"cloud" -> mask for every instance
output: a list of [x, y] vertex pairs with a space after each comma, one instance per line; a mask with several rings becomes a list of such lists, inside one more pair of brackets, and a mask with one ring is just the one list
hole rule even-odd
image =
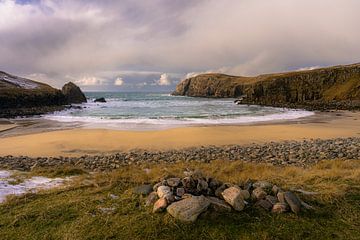
[[107, 81], [105, 79], [101, 79], [96, 77], [85, 76], [80, 79], [76, 80], [75, 83], [81, 86], [94, 86], [107, 84]]
[[114, 85], [118, 86], [122, 86], [124, 83], [123, 79], [120, 77], [116, 78], [116, 79], [114, 83]]
[[360, 21], [360, 0], [225, 0], [221, 1], [213, 0], [183, 1], [179, 0], [156, 0], [150, 1], [134, 0], [110, 1], [80, 0], [76, 1], [68, 0], [57, 1], [53, 0], [20, 1], [0, 0], [0, 65], [2, 70], [21, 75], [29, 75], [35, 73], [43, 73], [49, 83], [61, 86], [68, 80], [67, 75], [72, 76], [85, 86], [114, 86], [114, 79], [120, 75], [127, 80], [122, 89], [148, 82], [143, 88], [150, 88], [156, 77], [163, 73], [167, 73], [163, 80], [159, 79], [157, 88], [172, 88], [166, 80], [170, 76], [173, 83], [188, 73], [201, 73], [213, 71], [236, 75], [255, 75], [263, 73], [295, 70], [312, 66], [324, 66], [360, 62], [360, 31], [358, 25]]
[[161, 73], [160, 79], [156, 81], [156, 84], [162, 86], [166, 86], [171, 85], [171, 81], [168, 75], [169, 74], [164, 73], [162, 75]]

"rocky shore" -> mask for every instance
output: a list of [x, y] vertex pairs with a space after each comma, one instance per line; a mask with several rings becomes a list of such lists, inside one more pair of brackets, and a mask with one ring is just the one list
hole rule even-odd
[[64, 85], [64, 87], [60, 90], [43, 83], [9, 74], [5, 72], [0, 71], [0, 118], [12, 118], [20, 116], [25, 116], [38, 115], [65, 109], [69, 105], [75, 103], [82, 103], [87, 101], [85, 96], [79, 87], [70, 82]]
[[245, 162], [264, 163], [275, 165], [291, 165], [305, 167], [309, 165], [314, 164], [321, 160], [344, 159], [360, 159], [360, 138], [343, 138], [323, 140], [318, 139], [298, 141], [274, 142], [263, 144], [254, 144], [243, 146], [239, 145], [223, 146], [215, 146], [197, 147], [178, 150], [159, 151], [133, 150], [126, 152], [121, 152], [108, 155], [86, 155], [79, 157], [43, 157], [33, 158], [25, 156], [0, 156], [0, 169], [11, 169], [28, 171], [35, 167], [48, 167], [64, 165], [71, 165], [94, 171], [101, 171], [115, 169], [132, 164], [151, 163], [174, 163], [183, 161], [188, 162], [192, 161], [203, 162], [209, 162], [215, 160], [226, 160], [233, 161], [240, 160]]
[[173, 94], [174, 95], [197, 97], [222, 98], [239, 98], [238, 104], [252, 104], [279, 107], [298, 108], [302, 108], [321, 111], [333, 109], [344, 110], [360, 110], [360, 64], [347, 65], [322, 68], [312, 70], [270, 74], [266, 74], [253, 77], [233, 76], [217, 73], [202, 74], [185, 79], [178, 84]]

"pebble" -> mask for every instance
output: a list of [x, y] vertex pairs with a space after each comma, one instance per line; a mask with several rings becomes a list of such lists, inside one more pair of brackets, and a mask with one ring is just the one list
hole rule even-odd
[[5, 169], [28, 171], [32, 168], [45, 167], [51, 167], [63, 165], [70, 165], [75, 166], [93, 171], [102, 171], [116, 169], [122, 166], [135, 165], [142, 163], [151, 163], [155, 164], [166, 163], [175, 163], [181, 161], [208, 162], [219, 159], [231, 161], [241, 160], [245, 162], [262, 163], [260, 162], [276, 165], [291, 165], [305, 167], [326, 159], [330, 160], [335, 159], [360, 159], [360, 137], [329, 139], [325, 140], [317, 139], [298, 141], [271, 142], [263, 144], [238, 145], [220, 146], [206, 146], [189, 148], [177, 150], [160, 151], [134, 150], [107, 155], [86, 155], [79, 157], [48, 157], [8, 156], [0, 156], [0, 168]]

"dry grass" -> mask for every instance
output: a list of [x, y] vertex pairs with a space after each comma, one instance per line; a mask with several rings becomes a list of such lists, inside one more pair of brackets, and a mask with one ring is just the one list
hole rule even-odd
[[[359, 239], [360, 233], [360, 187], [360, 161], [342, 161], [325, 161], [307, 169], [295, 167], [279, 167], [257, 164], [248, 164], [240, 162], [216, 161], [209, 163], [181, 163], [165, 165], [152, 165], [130, 166], [111, 172], [105, 173], [89, 174], [82, 172], [71, 186], [66, 189], [58, 189], [11, 199], [0, 207], [0, 233], [3, 239], [191, 239], [327, 239], [331, 238], [340, 239]], [[133, 195], [129, 190], [133, 187], [143, 183], [154, 182], [167, 175], [183, 176], [183, 171], [187, 169], [198, 169], [209, 175], [226, 182], [240, 183], [249, 179], [255, 179], [268, 180], [285, 188], [300, 188], [310, 191], [316, 191], [321, 194], [300, 197], [318, 208], [313, 212], [304, 212], [297, 216], [293, 214], [276, 215], [255, 209], [248, 209], [240, 213], [235, 213], [203, 217], [193, 224], [183, 224], [174, 220], [166, 214], [150, 214], [151, 210], [144, 207], [144, 197]], [[50, 176], [68, 176], [70, 172], [80, 173], [78, 169], [65, 168], [61, 170], [57, 169], [37, 169], [34, 173]], [[102, 212], [102, 208], [115, 208], [114, 212], [108, 214]], [[117, 199], [109, 198], [110, 194], [118, 195]]]

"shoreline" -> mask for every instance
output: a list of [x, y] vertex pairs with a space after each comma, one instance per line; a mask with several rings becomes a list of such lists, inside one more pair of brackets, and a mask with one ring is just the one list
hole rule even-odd
[[59, 128], [52, 131], [44, 132], [44, 126], [50, 126], [45, 124], [42, 127], [31, 125], [26, 128], [28, 132], [24, 135], [5, 136], [13, 131], [25, 133], [21, 127], [16, 128], [0, 135], [0, 150], [1, 156], [11, 155], [15, 156], [46, 157], [56, 157], [60, 156], [77, 157], [87, 154], [93, 155], [129, 151], [133, 149], [141, 149], [155, 151], [161, 151], [194, 147], [211, 146], [242, 145], [246, 145], [254, 143], [261, 144], [269, 142], [295, 141], [299, 141], [307, 139], [327, 139], [356, 137], [360, 137], [360, 112], [341, 111], [341, 112], [318, 113], [307, 118], [283, 122], [252, 125], [239, 125], [203, 126], [176, 128], [163, 130], [149, 131], [128, 131], [101, 129], [90, 129], [78, 128], [71, 126], [64, 130], [60, 130], [62, 126], [56, 126]]
[[185, 149], [155, 151], [140, 149], [135, 149], [131, 151], [92, 155], [90, 154], [85, 154], [81, 156], [37, 157], [33, 157], [23, 156], [19, 157], [9, 156], [0, 156], [0, 169], [30, 171], [35, 168], [47, 168], [56, 166], [73, 167], [94, 171], [106, 171], [120, 168], [126, 166], [148, 164], [175, 164], [180, 162], [185, 163], [195, 162], [200, 163], [209, 163], [216, 160], [227, 161], [241, 161], [245, 163], [267, 164], [274, 166], [294, 166], [306, 168], [325, 160], [360, 160], [360, 137], [341, 138], [322, 140], [322, 139], [294, 141], [273, 142], [260, 144], [216, 146], [206, 146], [185, 148]]

